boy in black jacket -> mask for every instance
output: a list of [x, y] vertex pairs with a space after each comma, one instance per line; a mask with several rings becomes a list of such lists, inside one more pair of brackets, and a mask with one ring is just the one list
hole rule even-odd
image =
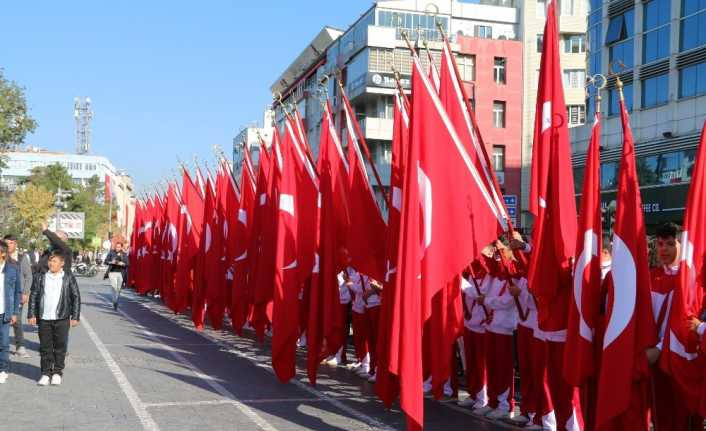
[[49, 256], [48, 263], [49, 271], [45, 274], [37, 274], [34, 278], [30, 294], [28, 312], [28, 323], [33, 325], [38, 324], [38, 332], [40, 341], [41, 371], [42, 375], [38, 382], [40, 386], [53, 385], [60, 385], [62, 380], [68, 337], [69, 327], [75, 327], [79, 323], [81, 302], [79, 289], [75, 278], [72, 274], [63, 272], [65, 257], [61, 250], [53, 250]]

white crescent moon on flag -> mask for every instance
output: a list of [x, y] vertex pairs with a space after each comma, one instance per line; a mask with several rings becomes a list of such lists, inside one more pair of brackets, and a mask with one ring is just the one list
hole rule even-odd
[[613, 279], [613, 305], [609, 321], [607, 326], [603, 344], [604, 350], [622, 334], [633, 318], [636, 304], [636, 295], [637, 291], [636, 282], [636, 267], [634, 258], [631, 251], [620, 237], [614, 233], [613, 242], [613, 262], [611, 272]]
[[582, 296], [584, 276], [585, 269], [590, 265], [593, 258], [598, 256], [598, 240], [597, 236], [593, 230], [589, 229], [584, 234], [583, 250], [577, 259], [574, 274], [574, 301], [579, 314], [579, 333], [582, 338], [589, 342], [593, 340], [593, 331], [584, 320], [582, 308]]
[[423, 212], [424, 234], [424, 240], [423, 247], [424, 249], [428, 248], [432, 241], [432, 215], [433, 210], [432, 191], [432, 183], [419, 164], [418, 165], [419, 197]]

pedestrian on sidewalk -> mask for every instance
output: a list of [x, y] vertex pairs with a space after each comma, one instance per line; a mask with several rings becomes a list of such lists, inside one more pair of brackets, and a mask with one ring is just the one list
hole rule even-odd
[[41, 367], [41, 377], [37, 383], [42, 386], [51, 385], [60, 385], [62, 381], [68, 338], [69, 328], [79, 325], [81, 300], [77, 282], [73, 274], [63, 272], [64, 263], [66, 258], [61, 250], [55, 250], [50, 253], [48, 261], [48, 272], [44, 274], [38, 274], [34, 279], [30, 294], [28, 313], [28, 322], [33, 325], [38, 325], [38, 331], [40, 343]]
[[7, 234], [3, 238], [8, 248], [8, 260], [14, 264], [20, 269], [22, 289], [21, 302], [18, 317], [13, 325], [15, 348], [15, 354], [22, 358], [29, 358], [30, 356], [27, 352], [24, 343], [24, 331], [23, 322], [24, 306], [28, 301], [33, 276], [31, 264], [29, 256], [25, 253], [20, 252], [17, 246], [17, 238], [11, 234]]
[[109, 266], [104, 278], [109, 278], [113, 291], [113, 308], [117, 310], [120, 295], [124, 281], [127, 279], [127, 271], [129, 263], [129, 259], [127, 253], [124, 251], [122, 242], [117, 242], [114, 248], [112, 248], [105, 259]]
[[8, 253], [8, 249], [7, 245], [4, 241], [0, 241], [0, 384], [4, 384], [8, 378], [9, 364], [9, 331], [10, 325], [14, 324], [18, 318], [21, 299], [21, 275], [18, 267], [7, 260]]

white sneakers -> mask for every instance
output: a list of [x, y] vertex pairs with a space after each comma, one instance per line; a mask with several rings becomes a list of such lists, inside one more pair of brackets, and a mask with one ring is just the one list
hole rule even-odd
[[0, 384], [2, 384], [6, 383], [8, 377], [8, 373], [6, 372], [0, 372]]
[[61, 385], [62, 381], [62, 377], [59, 375], [58, 374], [54, 374], [51, 379], [51, 385], [56, 386], [57, 386]]
[[51, 384], [53, 386], [57, 386], [61, 385], [62, 381], [62, 377], [58, 374], [54, 374], [50, 380], [50, 377], [46, 375], [42, 375], [40, 379], [38, 380], [37, 384], [40, 386], [47, 386]]
[[510, 421], [519, 426], [523, 426], [529, 422], [530, 422], [530, 420], [527, 416], [523, 415], [519, 415], [512, 418]]
[[474, 406], [476, 402], [473, 398], [469, 397], [468, 397], [463, 400], [460, 400], [456, 403], [461, 407], [470, 407]]
[[490, 406], [486, 405], [485, 406], [479, 407], [473, 409], [472, 413], [479, 416], [484, 416], [493, 410]]
[[506, 410], [500, 409], [496, 409], [491, 411], [486, 415], [487, 418], [492, 419], [500, 420], [501, 419], [510, 419], [511, 417], [510, 412]]
[[27, 359], [31, 357], [24, 346], [20, 346], [16, 351], [15, 354], [21, 358]]

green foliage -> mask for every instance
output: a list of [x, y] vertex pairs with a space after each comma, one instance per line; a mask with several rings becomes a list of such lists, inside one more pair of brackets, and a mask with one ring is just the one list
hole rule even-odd
[[7, 151], [10, 147], [18, 145], [23, 143], [27, 133], [33, 132], [36, 128], [37, 124], [35, 120], [29, 116], [27, 104], [25, 97], [24, 90], [15, 83], [5, 78], [2, 69], [0, 69], [0, 152]]
[[63, 165], [56, 163], [56, 164], [38, 167], [36, 167], [31, 170], [31, 174], [25, 181], [26, 184], [32, 184], [43, 187], [51, 192], [55, 194], [58, 190], [60, 188], [65, 191], [73, 190], [76, 186], [73, 182], [71, 176], [68, 171]]
[[14, 228], [16, 234], [27, 238], [36, 238], [40, 235], [42, 228], [42, 224], [46, 222], [53, 210], [54, 194], [40, 185], [28, 184], [27, 186], [16, 191], [10, 200], [14, 208], [12, 212]]
[[75, 240], [81, 248], [89, 248], [93, 237], [97, 236], [102, 237], [106, 237], [107, 228], [108, 208], [104, 203], [103, 197], [104, 191], [104, 186], [100, 181], [99, 177], [95, 175], [90, 178], [85, 186], [78, 187], [67, 201], [67, 211], [85, 212], [85, 233], [84, 240]]

